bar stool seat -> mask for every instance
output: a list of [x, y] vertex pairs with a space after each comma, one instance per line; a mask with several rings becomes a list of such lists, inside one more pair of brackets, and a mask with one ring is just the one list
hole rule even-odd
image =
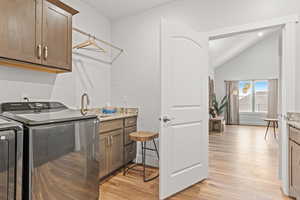
[[145, 131], [137, 131], [139, 132], [134, 132], [129, 135], [129, 138], [134, 141], [139, 142], [143, 142], [150, 141], [156, 138], [158, 138], [158, 133], [149, 132]]
[[[138, 163], [130, 167], [125, 166], [124, 173], [125, 176], [127, 172], [132, 169], [138, 165], [142, 164], [143, 168], [143, 174], [144, 182], [148, 182], [158, 177], [159, 175], [147, 179], [146, 176], [146, 150], [148, 150], [156, 152], [156, 154], [159, 161], [159, 153], [155, 142], [155, 138], [158, 138], [159, 134], [157, 133], [146, 131], [137, 131], [139, 132], [134, 132], [130, 134], [129, 135], [129, 139], [130, 139], [137, 142], [141, 142], [142, 150], [142, 163], [138, 164]], [[155, 149], [147, 148], [146, 145], [148, 141], [152, 141], [154, 145]], [[140, 171], [139, 169], [138, 171]]]

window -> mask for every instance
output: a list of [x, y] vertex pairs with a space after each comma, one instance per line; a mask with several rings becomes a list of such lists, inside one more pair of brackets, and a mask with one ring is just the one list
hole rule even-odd
[[267, 112], [268, 106], [268, 81], [266, 80], [253, 80], [251, 81], [240, 81], [239, 86], [239, 104], [240, 112]]
[[254, 97], [255, 106], [254, 111], [257, 112], [267, 112], [268, 110], [268, 81], [256, 81], [254, 82], [255, 86], [255, 92]]
[[251, 104], [253, 103], [252, 98], [252, 90], [253, 92], [252, 85], [252, 81], [240, 81], [239, 86], [239, 106], [240, 112], [252, 112], [253, 105]]

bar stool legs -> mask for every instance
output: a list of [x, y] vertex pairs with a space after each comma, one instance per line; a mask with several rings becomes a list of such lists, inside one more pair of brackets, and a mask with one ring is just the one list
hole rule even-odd
[[155, 147], [155, 150], [157, 155], [158, 161], [160, 159], [159, 156], [158, 148], [157, 147], [154, 139], [153, 138], [153, 143]]
[[269, 120], [268, 123], [265, 135], [265, 140], [266, 140], [268, 132], [270, 125], [271, 122]]
[[[145, 141], [141, 142], [142, 150], [142, 163], [141, 163], [143, 168], [142, 173], [143, 171], [143, 178], [144, 182], [148, 182], [153, 180], [159, 177], [159, 174], [153, 177], [149, 178], [146, 177], [146, 150], [153, 151], [155, 151], [158, 159], [159, 161], [159, 153], [156, 144], [155, 139], [152, 140], [152, 141], [154, 145], [155, 149], [149, 148], [147, 148], [147, 141]], [[125, 176], [127, 172], [132, 169], [133, 170], [140, 171], [142, 170], [137, 170], [133, 168], [141, 164], [136, 164], [124, 170], [124, 174]]]
[[146, 142], [141, 142], [142, 148], [142, 158], [143, 170], [143, 174], [144, 182], [147, 182], [145, 181], [146, 179], [146, 174], [145, 176], [146, 168]]
[[155, 151], [158, 159], [159, 161], [159, 155], [157, 147], [154, 139], [152, 140], [154, 145], [155, 149], [147, 148], [147, 142], [145, 141], [146, 142], [141, 142], [142, 144], [142, 158], [143, 170], [143, 174], [144, 182], [148, 182], [153, 180], [157, 178], [158, 176], [159, 178], [159, 175], [153, 176], [155, 177], [149, 178], [147, 180], [146, 175], [146, 150]]
[[273, 126], [273, 130], [274, 138], [277, 139], [276, 134], [276, 127], [278, 127], [278, 122], [274, 121], [268, 121], [268, 123], [265, 135], [265, 141], [267, 139], [268, 131], [271, 126], [272, 123]]

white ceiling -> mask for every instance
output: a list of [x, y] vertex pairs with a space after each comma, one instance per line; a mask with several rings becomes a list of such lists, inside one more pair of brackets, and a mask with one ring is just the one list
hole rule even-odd
[[277, 28], [273, 28], [275, 29], [268, 29], [261, 31], [252, 32], [240, 34], [225, 38], [210, 41], [209, 44], [209, 48], [211, 67], [216, 68], [227, 62], [233, 58], [239, 55], [244, 51], [250, 47], [254, 45], [260, 41], [266, 38], [271, 34], [280, 30]]
[[130, 15], [141, 12], [160, 5], [174, 0], [82, 0], [88, 3], [92, 6], [96, 8], [99, 12], [112, 20], [114, 20]]

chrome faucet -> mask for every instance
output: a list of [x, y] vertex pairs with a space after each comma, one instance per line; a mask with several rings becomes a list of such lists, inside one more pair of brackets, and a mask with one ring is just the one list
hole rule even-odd
[[[88, 107], [90, 104], [90, 102], [89, 97], [87, 93], [83, 93], [85, 94], [82, 94], [81, 99], [81, 110], [82, 114], [86, 114], [88, 111]], [[86, 103], [85, 101], [86, 98]]]

